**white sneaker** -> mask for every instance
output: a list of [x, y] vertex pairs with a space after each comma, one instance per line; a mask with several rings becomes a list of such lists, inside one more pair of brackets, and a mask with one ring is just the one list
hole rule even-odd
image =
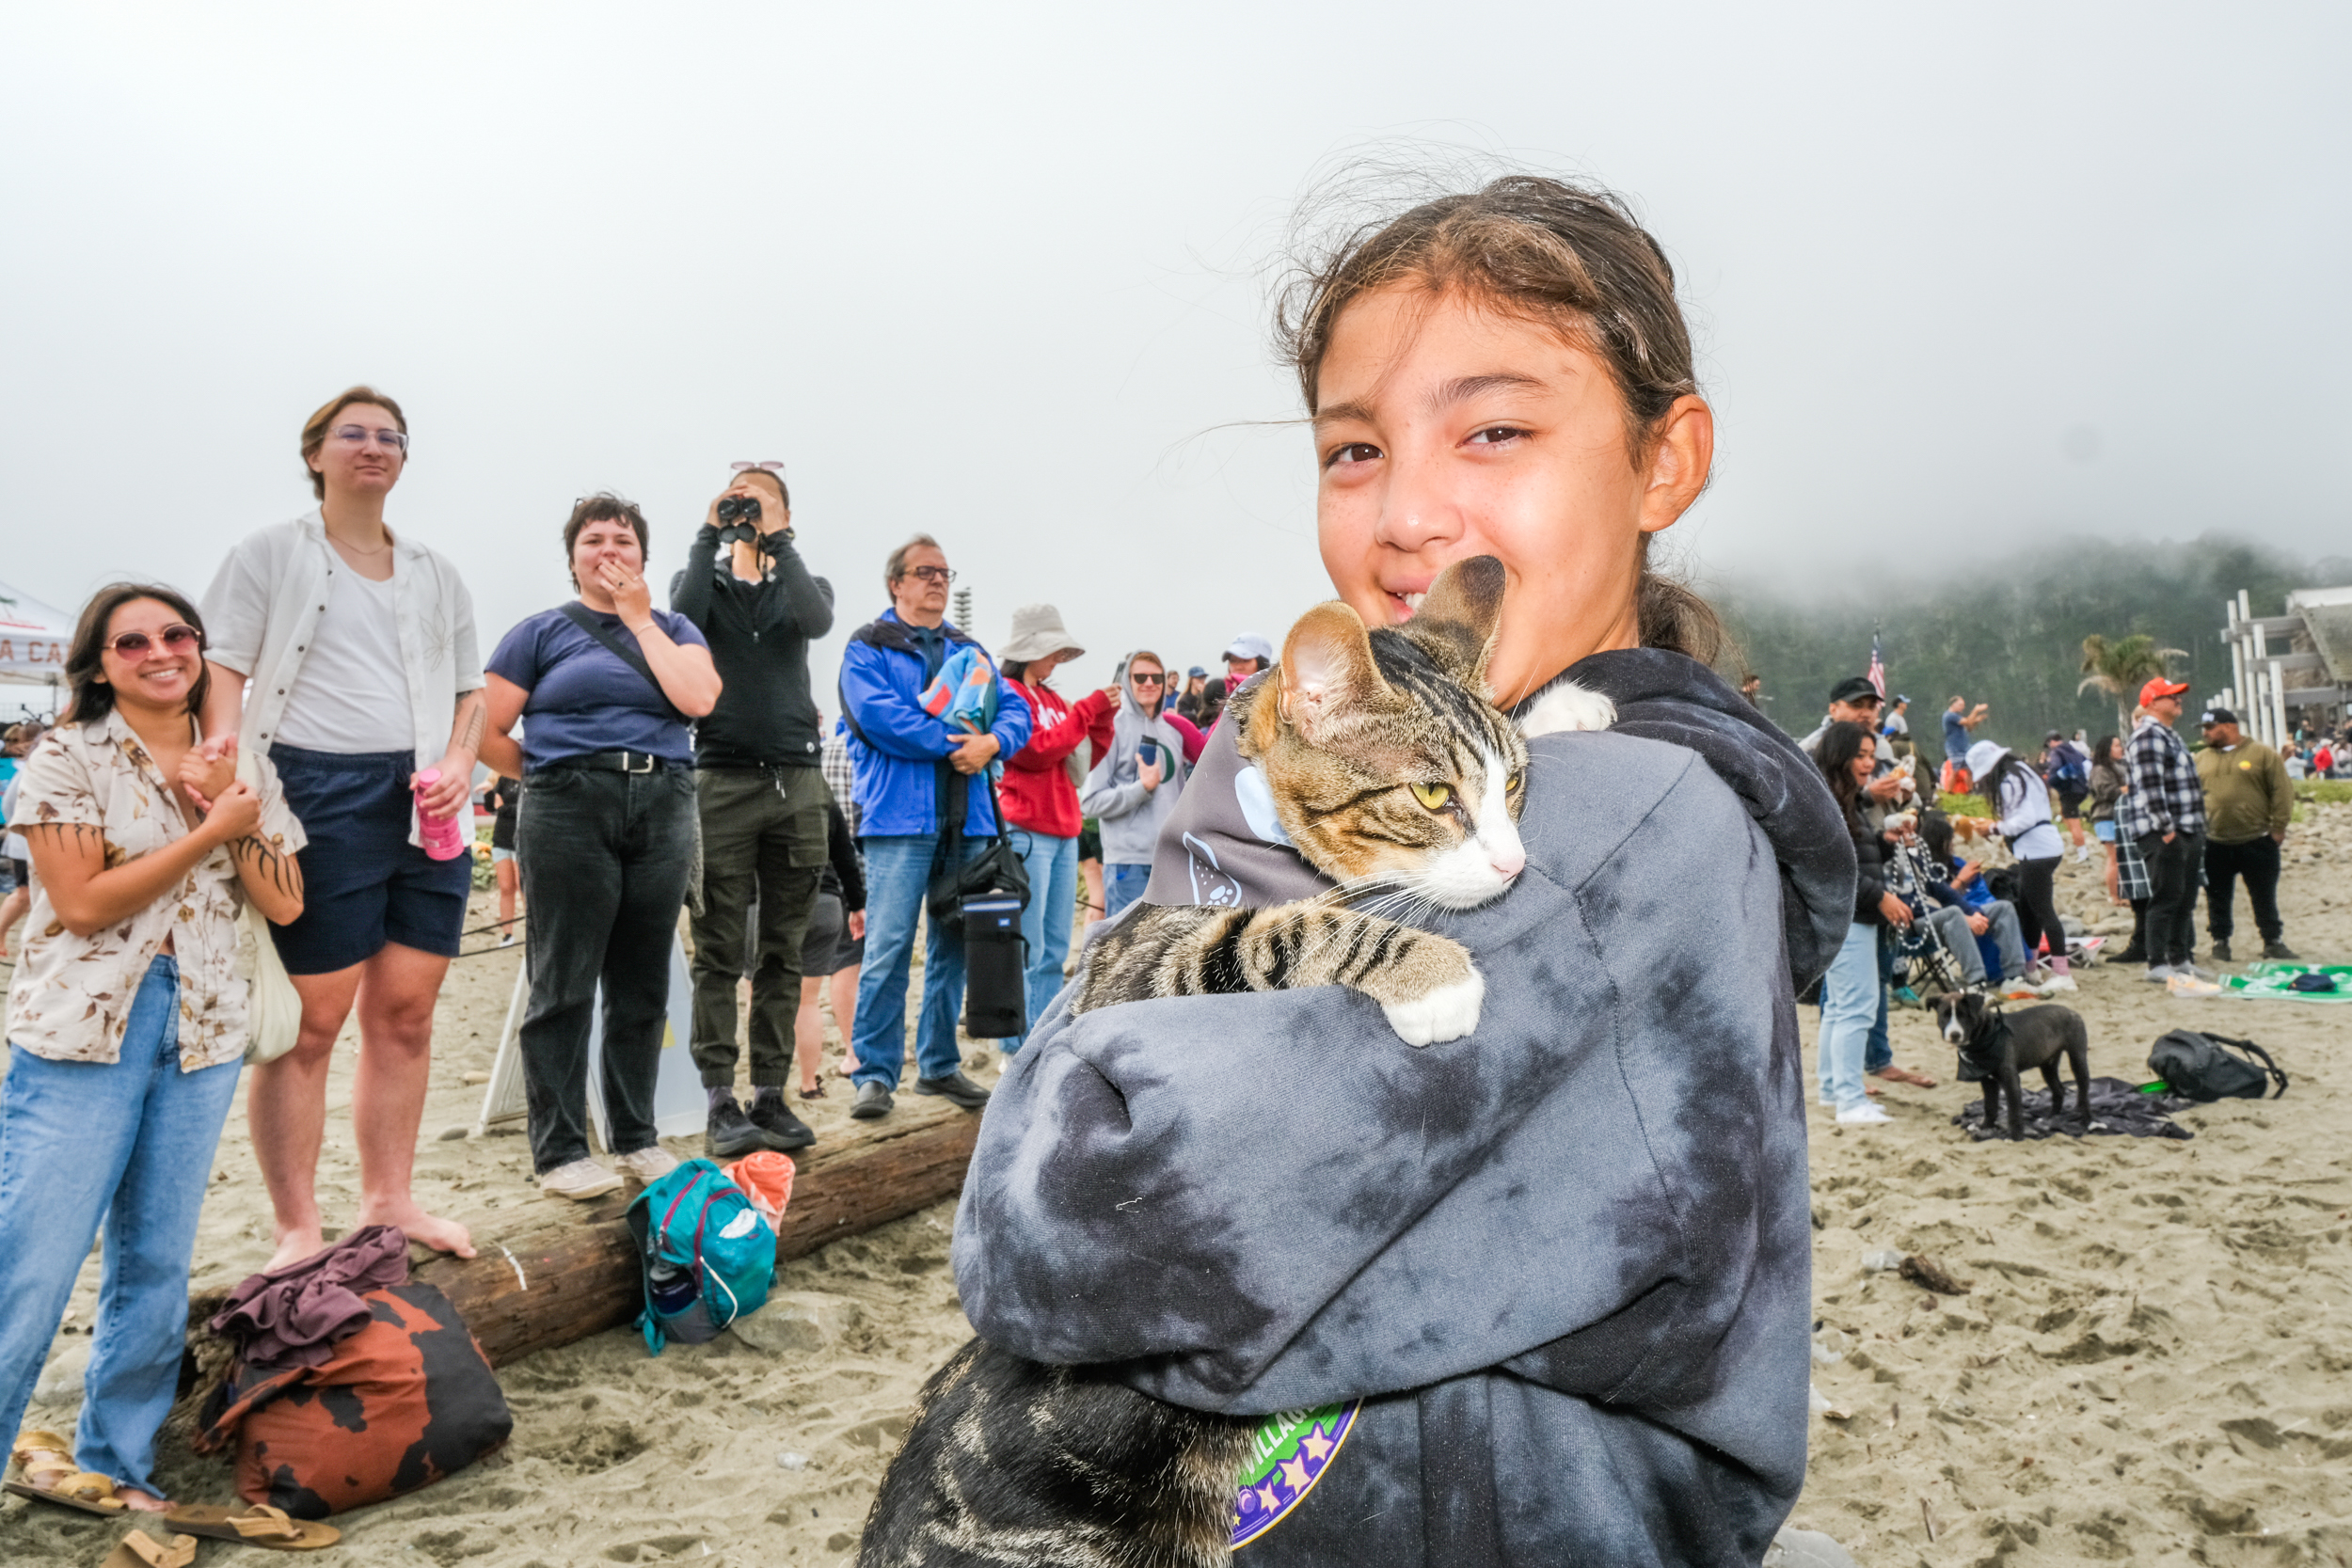
[[548, 1195], [582, 1202], [619, 1190], [623, 1184], [621, 1178], [592, 1159], [584, 1157], [544, 1174], [540, 1179], [541, 1191]]
[[2178, 997], [2209, 997], [2218, 994], [2223, 988], [2214, 982], [2200, 978], [2192, 972], [2185, 969], [2173, 973], [2166, 984], [2169, 994]]
[[1860, 1103], [1838, 1111], [1835, 1119], [1841, 1125], [1867, 1125], [1887, 1123], [1896, 1119], [1879, 1106], [1867, 1101]]
[[621, 1175], [644, 1184], [650, 1184], [675, 1170], [679, 1163], [676, 1158], [657, 1145], [616, 1156], [613, 1162]]
[[2172, 966], [2153, 964], [2146, 970], [2143, 978], [2152, 983], [2163, 984], [2168, 982], [2173, 973]]
[[2077, 992], [2079, 988], [2070, 974], [2055, 974], [2043, 984], [2042, 990], [2045, 996], [2061, 992]]

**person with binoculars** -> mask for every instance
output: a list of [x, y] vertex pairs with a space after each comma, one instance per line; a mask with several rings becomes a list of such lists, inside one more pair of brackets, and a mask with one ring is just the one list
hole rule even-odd
[[[735, 479], [713, 501], [670, 589], [672, 608], [704, 633], [723, 686], [716, 706], [696, 723], [695, 773], [702, 847], [702, 896], [693, 918], [691, 1053], [709, 1101], [706, 1148], [713, 1158], [729, 1159], [760, 1149], [787, 1152], [811, 1145], [816, 1134], [788, 1109], [785, 1095], [793, 1069], [803, 941], [828, 857], [827, 787], [820, 773], [821, 736], [808, 674], [809, 643], [833, 627], [834, 594], [826, 579], [813, 576], [796, 548], [789, 496], [780, 463], [738, 462]], [[748, 1111], [736, 1099], [738, 990], [755, 910], [757, 925], [748, 1032], [753, 1099]]]

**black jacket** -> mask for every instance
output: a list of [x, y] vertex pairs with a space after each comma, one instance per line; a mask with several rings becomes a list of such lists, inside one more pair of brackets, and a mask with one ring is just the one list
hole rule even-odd
[[831, 631], [834, 593], [825, 578], [813, 577], [790, 542], [781, 542], [764, 581], [744, 583], [719, 558], [718, 531], [707, 526], [697, 531], [685, 569], [673, 578], [670, 607], [703, 631], [723, 687], [716, 707], [695, 724], [697, 767], [818, 766], [821, 738], [807, 673], [809, 641]]
[[1853, 921], [1857, 924], [1881, 926], [1886, 922], [1879, 906], [1885, 891], [1884, 869], [1884, 848], [1879, 833], [1866, 823], [1857, 812], [1847, 812], [1847, 828], [1853, 846], [1857, 866]]

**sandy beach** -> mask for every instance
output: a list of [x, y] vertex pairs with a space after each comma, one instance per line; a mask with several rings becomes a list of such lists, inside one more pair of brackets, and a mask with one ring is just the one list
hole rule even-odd
[[[2352, 1006], [2172, 999], [2128, 969], [2081, 973], [2093, 1073], [2141, 1081], [2148, 1043], [2184, 1022], [2261, 1039], [2295, 1078], [2283, 1101], [2223, 1102], [2185, 1116], [2194, 1139], [1971, 1143], [1950, 1120], [1973, 1098], [1924, 1013], [1895, 1015], [1896, 1060], [1943, 1079], [1933, 1090], [1886, 1085], [1892, 1126], [1842, 1130], [1812, 1112], [1819, 1360], [1809, 1482], [1790, 1522], [1836, 1537], [1863, 1563], [2352, 1562], [2352, 1156], [2342, 1134], [2352, 1100]], [[347, 1545], [323, 1561], [560, 1568], [583, 1562], [844, 1563], [916, 1387], [966, 1334], [946, 1258], [953, 1205], [945, 1203], [784, 1265], [777, 1307], [703, 1347], [674, 1346], [653, 1360], [628, 1328], [530, 1357], [501, 1372], [517, 1424], [504, 1452], [426, 1493], [339, 1518]], [[469, 1136], [515, 976], [520, 947], [459, 961], [437, 1011], [436, 1079], [419, 1159], [420, 1196], [469, 1221], [541, 1203], [520, 1135]], [[2281, 890], [2289, 940], [2312, 959], [2352, 956], [2352, 807], [2304, 807]], [[196, 1288], [226, 1288], [267, 1260], [268, 1218], [239, 1103], [215, 1160], [198, 1255]], [[0, 1563], [97, 1563], [122, 1526], [10, 1497], [0, 1505]], [[92, 1259], [28, 1424], [67, 1426], [96, 1288]], [[353, 1197], [346, 1052], [337, 1077], [323, 1193], [346, 1224]], [[228, 1465], [194, 1457], [175, 1430], [160, 1478], [179, 1497], [231, 1501]], [[1935, 1255], [1973, 1289], [1937, 1297], [1862, 1260], [1881, 1249]], [[2114, 922], [2090, 869], [2067, 867], [2060, 907], [2096, 929]], [[851, 1136], [839, 1081], [811, 1118], [827, 1140]], [[2254, 944], [2240, 895], [2240, 952]]]

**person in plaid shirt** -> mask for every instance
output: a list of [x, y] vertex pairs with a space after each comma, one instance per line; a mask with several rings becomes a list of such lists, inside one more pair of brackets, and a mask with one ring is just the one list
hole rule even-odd
[[2143, 685], [2138, 702], [2143, 713], [2135, 726], [2125, 755], [2130, 785], [2118, 802], [2119, 834], [2135, 842], [2149, 873], [2151, 891], [2144, 936], [2150, 981], [2167, 984], [2181, 976], [2181, 990], [2210, 983], [2193, 965], [2194, 914], [2206, 823], [2202, 789], [2189, 752], [2170, 726], [2182, 714], [2181, 697], [2188, 686], [2155, 678]]

